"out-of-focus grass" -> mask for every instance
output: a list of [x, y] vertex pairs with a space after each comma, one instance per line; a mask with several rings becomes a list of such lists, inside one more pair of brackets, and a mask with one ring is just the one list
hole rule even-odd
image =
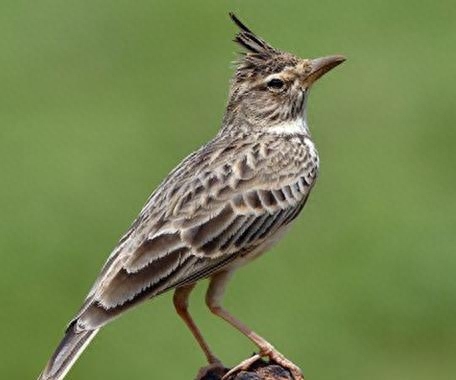
[[[181, 158], [213, 136], [220, 125], [235, 48], [231, 41], [235, 29], [226, 16], [230, 9], [273, 45], [307, 57], [343, 52], [349, 60], [315, 86], [309, 105], [311, 127], [321, 155], [321, 176], [306, 210], [288, 237], [268, 255], [238, 273], [228, 292], [225, 304], [302, 366], [310, 379], [449, 379], [456, 371], [455, 291], [456, 245], [455, 149], [456, 135], [455, 79], [456, 9], [452, 1], [431, 2], [291, 1], [271, 3], [254, 0], [247, 2], [108, 1], [46, 2], [2, 1], [0, 16], [0, 168], [2, 175], [0, 232], [2, 307], [1, 378], [32, 379], [41, 369], [114, 244], [133, 219], [150, 192]], [[103, 378], [188, 378], [204, 361], [186, 329], [174, 314], [168, 294], [122, 317], [103, 331], [67, 378], [72, 379]], [[242, 336], [208, 314], [203, 306], [203, 286], [194, 295], [193, 312], [219, 356], [232, 365], [246, 356], [254, 349]]]

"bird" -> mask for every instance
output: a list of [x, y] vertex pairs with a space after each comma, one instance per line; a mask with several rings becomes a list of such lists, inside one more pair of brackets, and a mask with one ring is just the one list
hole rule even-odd
[[220, 365], [220, 361], [210, 348], [188, 310], [190, 294], [199, 280], [209, 279], [205, 301], [210, 311], [227, 322], [251, 340], [259, 349], [258, 357], [266, 357], [290, 370], [296, 380], [303, 379], [302, 371], [265, 339], [241, 322], [222, 306], [222, 299], [228, 282], [236, 270], [255, 259], [271, 248], [289, 229], [304, 207], [315, 184], [319, 170], [319, 157], [307, 123], [307, 102], [312, 85], [322, 76], [346, 60], [340, 54], [311, 59], [302, 59], [290, 53], [276, 49], [252, 31], [230, 12], [230, 17], [238, 28], [234, 40], [242, 49], [235, 63], [234, 74], [231, 80], [227, 104], [220, 128], [213, 139], [186, 157], [163, 181], [151, 195], [135, 220], [112, 251], [78, 312], [68, 325], [63, 338], [37, 380], [62, 380], [77, 359], [103, 326], [133, 307], [168, 291], [174, 290], [173, 301], [177, 313], [188, 327], [204, 353], [209, 365]]

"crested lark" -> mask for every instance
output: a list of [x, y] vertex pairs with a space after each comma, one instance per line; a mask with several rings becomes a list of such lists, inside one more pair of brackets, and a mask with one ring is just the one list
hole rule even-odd
[[302, 59], [274, 48], [243, 25], [234, 15], [229, 14], [240, 29], [234, 40], [247, 51], [239, 59], [231, 85], [228, 102], [221, 129], [211, 141], [187, 157], [176, 167], [153, 193], [137, 218], [109, 257], [79, 312], [68, 326], [64, 337], [39, 378], [43, 380], [61, 380], [101, 327], [135, 305], [175, 288], [174, 306], [189, 328], [212, 366], [220, 363], [209, 347], [188, 312], [188, 297], [197, 282], [205, 277], [210, 279], [206, 300], [209, 309], [248, 337], [259, 349], [261, 354], [288, 368], [296, 379], [302, 379], [301, 371], [270, 344], [234, 317], [220, 305], [227, 282], [235, 270], [265, 252], [284, 234], [303, 208], [317, 177], [319, 159], [306, 122], [306, 104], [311, 85], [324, 74], [345, 60], [341, 55], [314, 59]]

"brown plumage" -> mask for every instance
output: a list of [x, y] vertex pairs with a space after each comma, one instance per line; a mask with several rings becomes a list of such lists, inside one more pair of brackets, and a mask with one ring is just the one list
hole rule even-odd
[[137, 218], [108, 259], [81, 309], [69, 326], [64, 338], [39, 378], [43, 380], [58, 380], [63, 378], [79, 355], [101, 327], [132, 306], [172, 289], [177, 289], [174, 298], [175, 308], [189, 327], [205, 353], [210, 364], [220, 363], [209, 348], [187, 311], [187, 299], [196, 281], [211, 277], [207, 298], [209, 308], [244, 333], [259, 346], [261, 353], [290, 368], [296, 379], [302, 378], [299, 369], [286, 359], [262, 338], [249, 330], [221, 307], [220, 303], [225, 284], [234, 270], [261, 254], [280, 238], [302, 209], [316, 180], [318, 169], [318, 157], [307, 126], [305, 110], [309, 88], [315, 80], [344, 59], [339, 56], [306, 60], [278, 51], [253, 33], [231, 13], [232, 20], [241, 28], [235, 39], [247, 52], [240, 57], [232, 83], [227, 108], [221, 129], [214, 139], [189, 156], [173, 170], [151, 196]]

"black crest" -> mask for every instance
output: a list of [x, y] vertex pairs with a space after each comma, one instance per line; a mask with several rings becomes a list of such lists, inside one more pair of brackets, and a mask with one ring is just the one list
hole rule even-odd
[[240, 30], [236, 35], [234, 41], [248, 51], [242, 53], [241, 58], [237, 63], [237, 69], [235, 78], [239, 80], [245, 80], [246, 78], [253, 77], [259, 73], [266, 74], [281, 71], [285, 65], [292, 65], [297, 62], [296, 58], [288, 53], [284, 53], [274, 48], [261, 38], [256, 35], [246, 26], [231, 12], [229, 14], [234, 23], [238, 26]]
[[271, 46], [264, 40], [257, 36], [238, 19], [234, 14], [235, 13], [230, 12], [229, 14], [234, 23], [240, 28], [240, 32], [238, 32], [234, 40], [236, 42], [247, 50], [247, 51], [265, 59], [271, 58], [273, 56], [279, 53], [278, 51]]

